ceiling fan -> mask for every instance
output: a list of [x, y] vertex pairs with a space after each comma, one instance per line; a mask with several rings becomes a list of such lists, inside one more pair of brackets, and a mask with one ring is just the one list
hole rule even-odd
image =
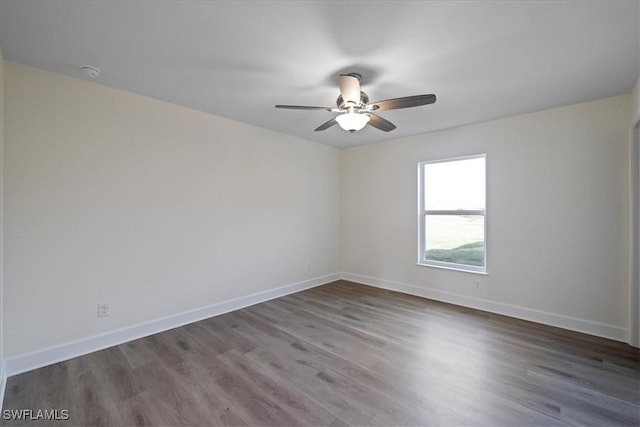
[[363, 128], [367, 123], [376, 128], [386, 132], [391, 131], [397, 127], [392, 123], [374, 113], [378, 111], [406, 108], [430, 104], [436, 102], [436, 94], [410, 96], [391, 99], [370, 103], [368, 95], [361, 91], [360, 85], [361, 75], [357, 73], [339, 74], [338, 81], [340, 92], [336, 102], [338, 108], [289, 105], [275, 105], [275, 108], [305, 110], [317, 110], [341, 113], [317, 127], [314, 131], [324, 131], [337, 123], [340, 127], [352, 133]]

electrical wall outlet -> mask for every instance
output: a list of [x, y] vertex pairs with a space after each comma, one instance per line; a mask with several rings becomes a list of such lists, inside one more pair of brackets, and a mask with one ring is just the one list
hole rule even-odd
[[474, 283], [474, 288], [477, 290], [481, 290], [482, 286], [481, 287], [481, 282], [478, 280], [477, 279]]
[[110, 308], [109, 303], [99, 303], [98, 306], [98, 317], [105, 317], [109, 316], [110, 312]]

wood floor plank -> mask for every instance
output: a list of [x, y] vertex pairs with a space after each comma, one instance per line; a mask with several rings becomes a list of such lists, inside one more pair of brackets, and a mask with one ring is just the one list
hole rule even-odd
[[166, 419], [156, 410], [152, 399], [147, 392], [142, 392], [127, 399], [120, 401], [118, 405], [118, 410], [122, 424], [128, 426], [142, 427], [166, 425]]
[[254, 420], [259, 420], [261, 425], [275, 426], [280, 425], [300, 425], [301, 421], [274, 401], [273, 397], [266, 393], [260, 391], [254, 386], [253, 382], [240, 375], [227, 365], [223, 364], [220, 369], [216, 371], [213, 378], [214, 382], [230, 396], [232, 400], [244, 409], [246, 416]]
[[152, 362], [158, 361], [158, 357], [155, 351], [152, 350], [150, 346], [145, 343], [143, 339], [128, 342], [121, 345], [120, 346], [121, 351], [127, 360], [131, 368], [136, 368]]
[[317, 404], [315, 400], [310, 398], [303, 393], [291, 387], [289, 382], [278, 379], [277, 376], [271, 375], [269, 371], [261, 368], [260, 366], [236, 351], [232, 350], [218, 356], [220, 360], [240, 375], [255, 385], [260, 392], [266, 394], [280, 406], [286, 410], [299, 421], [300, 425], [310, 425], [327, 426], [334, 423], [336, 417], [333, 414]]
[[198, 325], [206, 329], [208, 333], [212, 335], [219, 340], [225, 343], [235, 350], [245, 353], [254, 349], [255, 348], [255, 344], [245, 338], [244, 338], [233, 333], [232, 329], [228, 328], [225, 324], [227, 320], [226, 314], [221, 316], [215, 317], [198, 322]]
[[192, 393], [191, 389], [183, 384], [172, 371], [160, 362], [154, 362], [134, 369], [144, 388], [153, 400], [155, 410], [162, 414], [163, 419], [167, 419], [167, 425], [206, 425], [210, 416], [209, 406], [204, 396], [199, 393]]
[[559, 426], [578, 425], [613, 426], [640, 425], [640, 353], [623, 343], [344, 281], [321, 286], [8, 378], [3, 409], [67, 409], [71, 418], [66, 421], [0, 419], [0, 426], [243, 426], [398, 426]]
[[[79, 375], [75, 380], [76, 384], [72, 389], [71, 396], [67, 405], [65, 402], [64, 410], [69, 408], [69, 420], [73, 425], [84, 426], [112, 426], [121, 424], [120, 414], [117, 408], [117, 402], [109, 396], [106, 390], [98, 380], [93, 371], [87, 371]], [[44, 409], [39, 401], [34, 409]]]

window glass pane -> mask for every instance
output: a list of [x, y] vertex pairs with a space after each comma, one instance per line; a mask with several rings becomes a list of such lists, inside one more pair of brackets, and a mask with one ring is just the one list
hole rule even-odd
[[426, 260], [484, 267], [485, 263], [484, 238], [484, 216], [468, 215], [425, 215], [425, 254]]
[[435, 163], [424, 164], [424, 210], [485, 210], [485, 157], [478, 158], [465, 159]]

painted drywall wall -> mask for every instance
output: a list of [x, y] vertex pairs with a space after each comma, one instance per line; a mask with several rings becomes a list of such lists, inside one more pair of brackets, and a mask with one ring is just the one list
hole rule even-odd
[[631, 119], [635, 124], [640, 117], [640, 77], [631, 92]]
[[3, 291], [4, 287], [3, 282], [3, 244], [4, 238], [2, 222], [3, 212], [2, 206], [3, 194], [3, 187], [2, 183], [3, 177], [3, 164], [2, 160], [3, 154], [3, 117], [4, 95], [4, 77], [3, 56], [1, 46], [0, 49], [0, 408], [2, 405], [5, 386], [4, 382], [6, 378], [4, 358], [4, 332], [5, 324], [4, 319], [3, 296]]
[[[395, 283], [446, 295], [484, 307], [500, 306], [533, 313], [541, 312], [540, 319], [552, 317], [581, 321], [622, 339], [627, 328], [628, 270], [628, 174], [627, 141], [631, 96], [626, 95], [580, 104], [344, 150], [342, 158], [342, 270], [371, 282]], [[487, 216], [488, 276], [417, 266], [417, 162], [469, 155], [487, 153]], [[481, 281], [481, 290], [475, 290], [475, 280]]]
[[640, 347], [640, 269], [639, 265], [640, 253], [640, 141], [638, 126], [640, 126], [640, 77], [631, 92], [631, 113], [629, 138], [630, 196], [630, 216], [631, 241], [629, 247], [629, 327], [629, 343], [636, 347]]
[[[283, 135], [148, 98], [6, 61], [4, 65], [5, 89], [4, 226], [5, 232], [5, 349], [7, 358], [215, 303], [338, 272], [339, 259], [339, 201], [340, 151], [334, 148]], [[111, 314], [105, 318], [97, 318], [97, 303], [110, 302]]]

